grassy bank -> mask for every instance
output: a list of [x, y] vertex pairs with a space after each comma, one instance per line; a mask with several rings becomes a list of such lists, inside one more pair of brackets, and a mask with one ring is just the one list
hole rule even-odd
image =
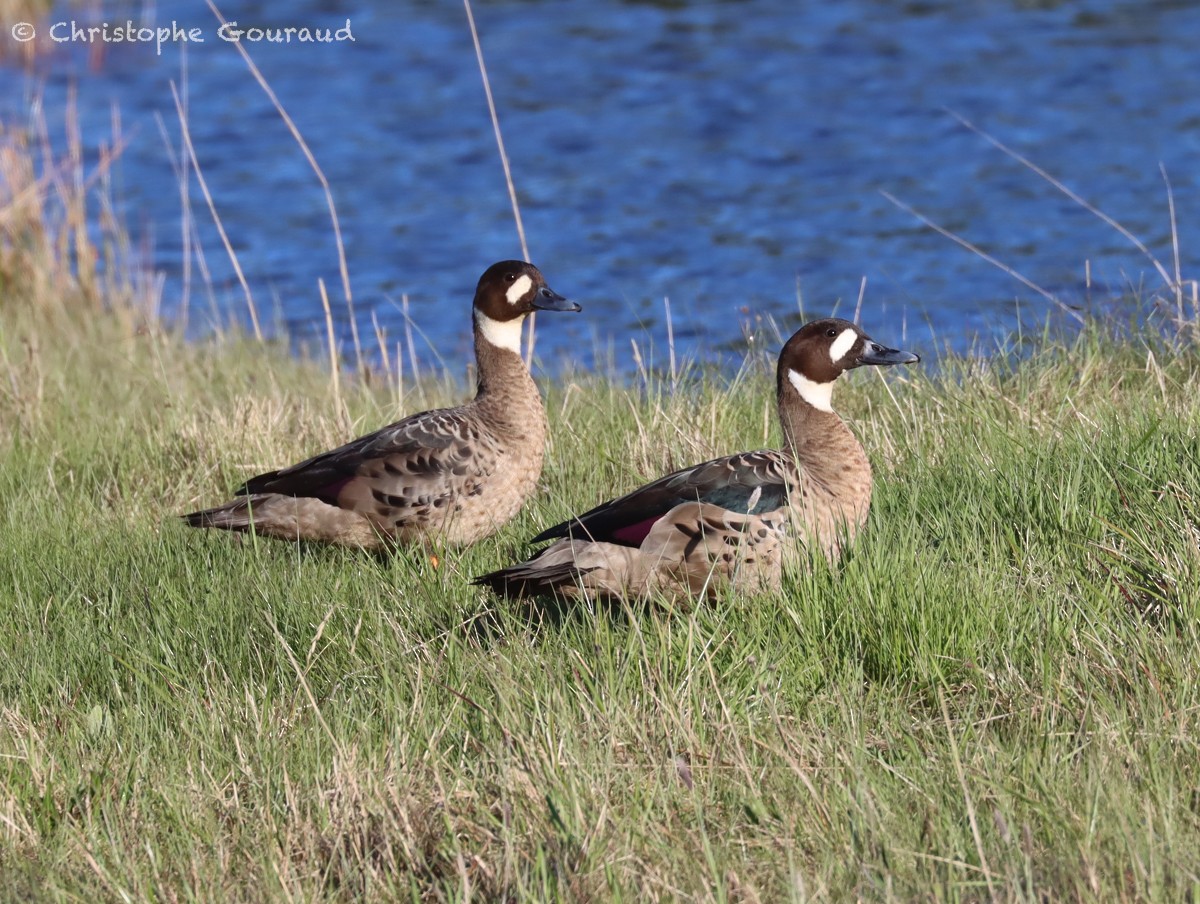
[[[649, 476], [709, 455], [777, 442], [769, 375], [753, 366], [736, 378], [617, 387], [583, 376], [548, 391], [553, 443], [540, 495], [500, 535], [433, 565], [419, 553], [385, 559], [186, 530], [171, 516], [220, 499], [247, 474], [296, 459], [457, 392], [441, 384], [397, 394], [392, 380], [332, 386], [324, 369], [237, 339], [188, 346], [138, 310], [138, 294], [74, 268], [87, 235], [58, 228], [54, 204], [27, 209], [8, 198], [0, 277], [0, 811], [0, 895], [7, 899], [174, 900], [848, 900], [1188, 900], [1200, 889], [1200, 655], [1200, 354], [1147, 334], [1111, 340], [1097, 327], [1065, 347], [1046, 339], [1020, 363], [944, 360], [938, 373], [856, 374], [835, 398], [876, 464], [877, 490], [869, 526], [843, 565], [794, 576], [781, 597], [728, 599], [687, 612], [574, 613], [552, 624], [469, 586], [468, 577], [512, 560], [534, 530]], [[894, 324], [866, 323], [881, 341], [893, 340]]]

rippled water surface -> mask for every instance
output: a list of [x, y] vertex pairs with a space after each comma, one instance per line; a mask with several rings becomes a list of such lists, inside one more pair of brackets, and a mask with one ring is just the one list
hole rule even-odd
[[[539, 354], [548, 363], [575, 356], [585, 367], [611, 342], [618, 368], [630, 365], [629, 337], [664, 348], [664, 296], [669, 296], [678, 352], [708, 357], [729, 349], [755, 315], [795, 318], [798, 285], [809, 313], [852, 309], [865, 276], [864, 324], [880, 339], [920, 346], [1010, 330], [1020, 315], [1040, 320], [1050, 308], [1035, 291], [927, 228], [883, 196], [890, 193], [1071, 303], [1086, 303], [1085, 260], [1098, 294], [1159, 281], [1145, 258], [1117, 233], [958, 123], [954, 110], [1026, 155], [1127, 226], [1170, 266], [1171, 240], [1161, 162], [1176, 193], [1185, 277], [1196, 260], [1200, 134], [1200, 7], [1193, 3], [1102, 0], [1075, 3], [956, 0], [797, 2], [562, 3], [497, 1], [475, 8], [534, 259], [557, 290], [585, 304], [582, 316], [544, 316], [539, 325]], [[400, 298], [407, 293], [413, 322], [445, 359], [455, 360], [469, 351], [468, 304], [475, 280], [487, 263], [520, 253], [463, 7], [458, 3], [226, 3], [222, 11], [241, 26], [352, 26], [353, 43], [246, 45], [324, 168], [340, 213], [360, 332], [374, 337], [373, 317], [394, 338], [404, 333]], [[200, 28], [204, 44], [180, 45], [56, 43], [27, 71], [10, 59], [1, 73], [4, 122], [25, 123], [38, 104], [57, 133], [73, 90], [90, 152], [109, 138], [115, 108], [127, 143], [114, 184], [125, 221], [167, 279], [163, 303], [201, 332], [214, 309], [244, 318], [245, 302], [194, 175], [186, 183], [208, 280], [181, 230], [181, 191], [171, 160], [181, 132], [169, 83], [185, 83], [189, 129], [208, 186], [258, 305], [302, 338], [325, 331], [317, 278], [328, 284], [342, 338], [350, 335], [329, 214], [318, 181], [269, 100], [203, 4], [155, 0], [153, 24]], [[39, 29], [68, 20], [124, 22], [130, 9], [116, 6], [98, 15], [58, 10]]]

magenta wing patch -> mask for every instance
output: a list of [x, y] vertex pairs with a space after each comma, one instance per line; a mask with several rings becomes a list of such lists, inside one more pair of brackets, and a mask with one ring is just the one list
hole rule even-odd
[[612, 533], [612, 538], [618, 542], [632, 546], [640, 546], [657, 522], [664, 515], [655, 515], [640, 522], [615, 529]]
[[318, 499], [331, 505], [338, 505], [338, 497], [343, 488], [355, 478], [349, 477], [321, 487], [313, 493], [311, 495]]

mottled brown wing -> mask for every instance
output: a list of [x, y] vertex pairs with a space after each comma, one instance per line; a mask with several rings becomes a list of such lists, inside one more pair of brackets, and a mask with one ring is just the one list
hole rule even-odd
[[314, 497], [335, 505], [350, 482], [366, 481], [372, 490], [407, 505], [418, 498], [431, 499], [445, 492], [448, 483], [469, 473], [484, 475], [494, 468], [495, 450], [474, 421], [460, 408], [434, 410], [414, 415], [344, 445], [287, 468], [256, 476], [234, 491], [238, 495], [271, 493], [300, 497]]
[[777, 451], [763, 450], [719, 458], [672, 473], [593, 509], [582, 515], [551, 527], [534, 538], [532, 542], [571, 537], [634, 546], [639, 546], [653, 528], [656, 522], [677, 506], [690, 502], [702, 502], [731, 512], [743, 514], [771, 511], [786, 505], [789, 481], [793, 472], [790, 461]]
[[690, 594], [711, 593], [724, 582], [735, 581], [746, 588], [758, 591], [778, 585], [781, 561], [781, 550], [788, 528], [788, 514], [778, 508], [759, 514], [746, 514], [703, 503], [692, 503], [679, 506], [661, 520], [641, 551], [651, 568], [662, 571], [672, 583], [686, 586]]

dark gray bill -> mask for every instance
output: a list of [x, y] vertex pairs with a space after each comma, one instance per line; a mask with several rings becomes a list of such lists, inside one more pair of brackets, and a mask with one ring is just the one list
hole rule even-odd
[[566, 312], [577, 312], [581, 310], [580, 305], [561, 296], [548, 287], [543, 286], [537, 293], [532, 302], [532, 307], [539, 310]]
[[884, 347], [873, 341], [867, 341], [864, 351], [859, 360], [859, 364], [872, 365], [889, 365], [914, 363], [920, 360], [919, 356], [913, 353], [901, 350]]

